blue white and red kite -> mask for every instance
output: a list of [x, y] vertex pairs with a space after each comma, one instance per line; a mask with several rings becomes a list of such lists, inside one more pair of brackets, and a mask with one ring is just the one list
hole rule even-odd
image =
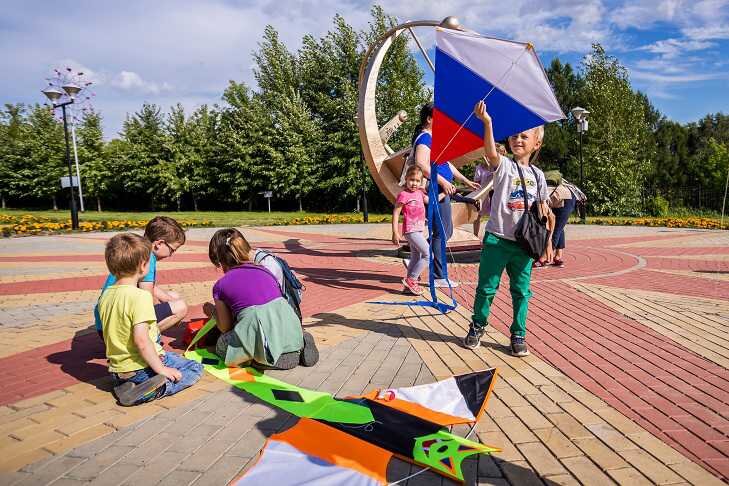
[[494, 140], [502, 140], [509, 136], [565, 117], [554, 94], [540, 60], [531, 44], [485, 37], [478, 34], [447, 29], [436, 28], [435, 92], [433, 121], [432, 162], [443, 163], [475, 150], [483, 146], [483, 124], [478, 118], [472, 115], [474, 106], [479, 100], [486, 100], [489, 113], [493, 118]]

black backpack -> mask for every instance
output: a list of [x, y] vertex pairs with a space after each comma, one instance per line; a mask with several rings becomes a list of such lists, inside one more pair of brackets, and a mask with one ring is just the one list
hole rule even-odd
[[517, 243], [532, 259], [537, 260], [542, 256], [548, 245], [549, 230], [547, 228], [547, 217], [541, 213], [541, 200], [539, 179], [533, 167], [530, 166], [535, 178], [537, 186], [537, 199], [530, 207], [528, 203], [527, 188], [521, 167], [514, 161], [517, 167], [524, 191], [524, 196], [525, 210], [514, 230], [514, 235]]
[[302, 320], [302, 315], [300, 307], [303, 291], [305, 288], [288, 264], [284, 259], [276, 255], [267, 252], [259, 249], [259, 253], [256, 257], [254, 263], [259, 264], [265, 259], [270, 257], [274, 259], [281, 269], [283, 274], [283, 287], [281, 290], [283, 295], [294, 309], [300, 320]]

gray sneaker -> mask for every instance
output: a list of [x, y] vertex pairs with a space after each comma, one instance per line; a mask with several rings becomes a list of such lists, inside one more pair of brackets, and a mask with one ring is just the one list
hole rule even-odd
[[511, 336], [511, 355], [518, 357], [524, 357], [530, 355], [526, 342], [525, 337], [521, 336]]
[[300, 363], [302, 366], [309, 367], [314, 366], [318, 362], [319, 358], [319, 352], [316, 346], [315, 340], [313, 336], [308, 332], [304, 331], [303, 334], [304, 346], [300, 353]]
[[131, 406], [135, 404], [145, 397], [159, 392], [161, 388], [165, 386], [166, 377], [158, 374], [139, 384], [127, 381], [119, 385], [114, 388], [114, 394], [117, 398], [122, 406]]
[[480, 326], [472, 322], [470, 326], [469, 330], [463, 341], [464, 346], [469, 349], [477, 349], [480, 345], [480, 341], [482, 337], [485, 332], [487, 325]]

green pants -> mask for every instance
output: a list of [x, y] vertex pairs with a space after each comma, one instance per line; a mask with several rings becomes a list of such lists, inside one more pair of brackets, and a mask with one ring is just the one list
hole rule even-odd
[[510, 329], [512, 335], [521, 336], [526, 336], [526, 324], [528, 309], [528, 300], [531, 296], [530, 283], [533, 260], [513, 241], [497, 237], [490, 233], [486, 233], [480, 257], [479, 277], [475, 295], [473, 322], [478, 325], [486, 325], [491, 305], [499, 287], [502, 274], [505, 268], [510, 280], [510, 292], [512, 297], [513, 319]]

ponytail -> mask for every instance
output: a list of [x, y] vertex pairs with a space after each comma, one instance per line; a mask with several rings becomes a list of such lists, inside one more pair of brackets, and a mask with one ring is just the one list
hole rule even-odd
[[224, 269], [229, 269], [250, 261], [251, 246], [239, 230], [233, 228], [218, 230], [211, 239], [209, 245], [209, 260], [217, 267], [221, 267]]
[[420, 110], [419, 118], [419, 122], [416, 126], [411, 140], [411, 145], [415, 143], [415, 141], [427, 124], [428, 117], [432, 117], [433, 111], [433, 102], [428, 102], [423, 105]]

